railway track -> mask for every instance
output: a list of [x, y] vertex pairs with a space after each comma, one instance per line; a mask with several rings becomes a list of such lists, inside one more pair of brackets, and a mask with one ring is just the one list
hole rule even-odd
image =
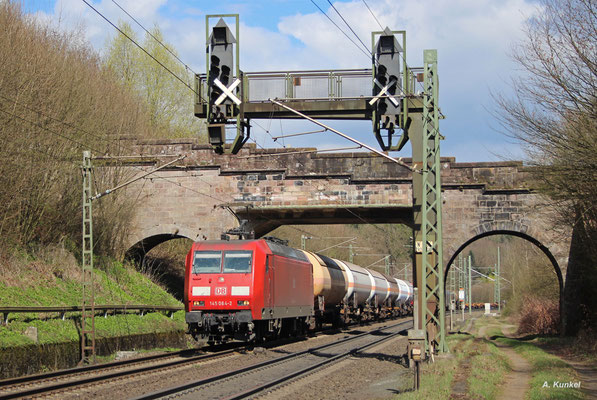
[[[232, 343], [218, 346], [216, 352], [209, 353], [199, 350], [188, 350], [148, 356], [94, 365], [80, 367], [40, 374], [2, 380], [0, 382], [0, 399], [34, 398], [50, 396], [58, 396], [82, 389], [87, 389], [104, 384], [110, 384], [117, 380], [126, 386], [125, 380], [153, 373], [171, 370], [188, 365], [200, 365], [204, 362], [217, 361], [217, 359], [233, 355], [252, 347], [239, 343]], [[225, 379], [225, 376], [230, 376], [245, 370], [256, 370], [274, 366], [281, 362], [310, 354], [316, 354], [323, 350], [334, 348], [343, 343], [348, 343], [373, 334], [371, 332], [359, 334], [340, 341], [295, 353], [286, 356], [210, 378], [212, 380], [216, 378]], [[286, 338], [267, 343], [266, 347], [273, 348], [295, 342], [298, 338]], [[345, 354], [323, 360], [322, 365], [333, 362], [354, 352], [354, 346]], [[155, 393], [142, 398], [160, 398], [168, 394], [160, 395]], [[307, 366], [301, 375], [318, 367]], [[319, 332], [321, 334], [329, 334], [337, 330], [330, 329]], [[383, 328], [387, 330], [405, 323]], [[210, 393], [209, 398], [215, 397]], [[379, 328], [373, 332], [380, 332]], [[208, 350], [213, 352], [213, 347]], [[346, 335], [352, 334], [348, 331]]]
[[2, 380], [0, 382], [0, 399], [30, 398], [34, 396], [46, 395], [79, 387], [101, 383], [114, 379], [144, 373], [173, 368], [187, 364], [196, 363], [230, 355], [246, 346], [240, 345], [233, 348], [206, 354], [197, 350], [185, 350], [124, 360], [101, 364], [86, 366], [40, 374]]
[[288, 383], [298, 378], [331, 364], [395, 337], [412, 326], [412, 321], [407, 321], [350, 337], [314, 348], [290, 354], [260, 363], [189, 383], [148, 394], [135, 398], [135, 400], [164, 399], [172, 398], [183, 399], [209, 398], [214, 399], [240, 399], [247, 398], [280, 385]]

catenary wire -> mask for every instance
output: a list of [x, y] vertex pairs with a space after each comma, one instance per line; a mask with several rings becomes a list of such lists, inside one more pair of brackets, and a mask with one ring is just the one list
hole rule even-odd
[[[105, 20], [141, 50], [151, 58], [175, 78], [195, 94], [199, 94], [177, 75], [164, 65], [134, 40], [125, 33], [100, 12], [85, 0], [81, 0], [95, 12]], [[312, 0], [311, 1], [336, 27], [362, 52], [369, 58], [371, 53], [366, 52], [343, 31], [317, 4]], [[162, 179], [203, 196], [205, 196], [224, 202], [224, 201], [213, 196], [202, 193], [190, 188], [186, 187], [179, 183], [175, 182], [163, 177], [155, 177], [159, 179]], [[338, 11], [329, 0], [328, 1], [330, 4], [365, 48], [366, 50], [367, 47], [358, 36]], [[372, 225], [376, 228], [382, 231], [382, 229], [365, 220], [347, 208], [343, 207], [352, 214], [366, 223]], [[55, 132], [52, 132], [64, 138], [77, 143], [81, 146], [89, 147], [82, 144]], [[42, 128], [48, 130], [48, 129], [17, 116], [15, 116]], [[115, 2], [114, 3], [130, 16], [126, 11]], [[186, 66], [188, 66], [177, 57], [176, 58]], [[252, 139], [258, 146], [258, 143], [252, 138]], [[264, 129], [270, 135], [269, 131]], [[132, 19], [138, 23], [134, 18]], [[404, 60], [406, 66], [406, 60]]]
[[[34, 109], [28, 106], [0, 94], [0, 97], [4, 98], [5, 100], [10, 101], [17, 105], [30, 111], [44, 116], [56, 122], [64, 125], [77, 131], [82, 132], [98, 139], [102, 141], [109, 142], [106, 138], [100, 136], [92, 133], [65, 121], [55, 118], [39, 110]], [[97, 149], [91, 149], [102, 154], [107, 158], [117, 159], [120, 157], [113, 157], [109, 156], [107, 152], [103, 152]], [[132, 147], [123, 146], [119, 145], [119, 147], [126, 149], [132, 153], [134, 153]], [[49, 130], [49, 128], [44, 127], [37, 125], [41, 128], [49, 131], [54, 134], [60, 135], [59, 133]], [[135, 166], [131, 166], [137, 169], [142, 170], [142, 168]], [[200, 180], [211, 186], [209, 182], [199, 179]], [[25, 121], [33, 124], [35, 123], [29, 121]], [[114, 143], [109, 143], [110, 147]], [[16, 118], [21, 118], [15, 115], [14, 115]], [[72, 162], [77, 162], [73, 160]], [[67, 139], [66, 137], [63, 138]], [[84, 146], [88, 147], [87, 145]]]
[[[105, 155], [106, 153], [98, 149], [92, 147], [88, 145], [52, 130], [37, 123], [12, 113], [8, 112], [1, 108], [0, 107], [0, 112], [4, 113], [11, 116], [19, 119], [24, 122], [26, 122], [39, 128], [49, 132], [62, 138], [76, 144], [81, 150], [90, 149], [96, 152], [101, 153]], [[226, 203], [226, 200], [221, 199], [211, 195], [203, 193], [191, 188], [185, 186], [179, 183], [164, 177], [160, 176], [155, 176], [157, 177], [147, 179], [162, 179], [168, 182], [190, 191], [200, 195], [208, 197], [218, 201], [221, 203]], [[140, 167], [136, 166], [131, 166], [134, 168], [140, 170], [144, 170]]]
[[19, 119], [30, 124], [47, 131], [60, 137], [64, 139], [74, 143], [78, 145], [78, 147], [83, 148], [88, 147], [88, 146], [72, 138], [54, 131], [35, 122], [29, 120], [18, 115], [9, 112], [1, 108], [0, 107], [0, 112], [4, 113], [8, 115]]
[[367, 46], [356, 33], [351, 26], [342, 15], [336, 8], [330, 0], [327, 0], [330, 5], [339, 16], [346, 25], [357, 39], [369, 53], [371, 55], [372, 55]]
[[[34, 113], [42, 115], [56, 122], [75, 130], [79, 131], [103, 141], [107, 141], [107, 139], [96, 134], [94, 134], [74, 125], [63, 120], [58, 119], [48, 114], [36, 109], [31, 108], [31, 107], [20, 102], [14, 99], [9, 98], [1, 94], [0, 93], [0, 98], [2, 98]], [[113, 145], [113, 142], [108, 145]]]
[[371, 9], [368, 5], [365, 0], [362, 0], [366, 7], [369, 11], [377, 23], [380, 27], [381, 30], [385, 30], [384, 29], [382, 25]]
[[148, 34], [152, 38], [166, 50], [188, 70], [190, 70], [194, 75], [196, 72], [177, 56], [169, 47], [164, 44], [158, 39], [148, 30], [135, 18], [120, 5], [114, 0], [111, 1], [119, 8], [128, 16]]
[[95, 12], [135, 45], [163, 68], [186, 87], [194, 93], [199, 96], [199, 94], [187, 83], [151, 54], [133, 39], [129, 36], [123, 31], [119, 28], [100, 12], [85, 0], [81, 0]]
[[338, 25], [325, 13], [321, 7], [312, 0], [311, 1], [328, 20], [339, 30], [344, 34], [344, 36], [349, 40], [369, 59], [371, 58], [371, 53], [364, 50]]

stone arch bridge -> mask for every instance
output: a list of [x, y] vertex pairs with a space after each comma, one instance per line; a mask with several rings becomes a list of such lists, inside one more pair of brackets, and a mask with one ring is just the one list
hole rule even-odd
[[[188, 238], [192, 240], [218, 239], [223, 231], [239, 226], [239, 219], [247, 219], [257, 238], [284, 224], [404, 223], [413, 226], [411, 172], [397, 164], [368, 153], [319, 153], [312, 149], [257, 149], [253, 146], [246, 146], [236, 155], [216, 155], [209, 146], [198, 145], [191, 141], [155, 140], [130, 142], [126, 145], [141, 157], [126, 160], [124, 167], [133, 175], [148, 171], [177, 155], [186, 155], [185, 159], [171, 167], [159, 171], [129, 186], [126, 190], [139, 199], [128, 243], [129, 256], [140, 257], [156, 245], [173, 238]], [[453, 157], [442, 158], [442, 178], [444, 261], [445, 268], [467, 244], [481, 237], [496, 234], [511, 234], [525, 238], [540, 247], [555, 265], [561, 289], [570, 245], [571, 231], [553, 225], [554, 213], [533, 189], [528, 170], [521, 162], [495, 162], [457, 163]]]

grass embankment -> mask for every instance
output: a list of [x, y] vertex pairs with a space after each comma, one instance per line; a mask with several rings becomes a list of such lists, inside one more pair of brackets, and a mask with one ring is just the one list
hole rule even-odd
[[[14, 257], [9, 260], [3, 260], [3, 272], [0, 276], [0, 306], [45, 306], [78, 305], [82, 303], [81, 271], [71, 254], [63, 250], [56, 250], [49, 256], [45, 253], [35, 257], [28, 254]], [[107, 304], [180, 305], [178, 301], [144, 275], [137, 272], [134, 267], [111, 260], [98, 260], [94, 273], [95, 303], [99, 305]], [[63, 322], [57, 314], [19, 313], [11, 313], [7, 326], [0, 326], [0, 348], [35, 344], [34, 340], [23, 334], [28, 327], [37, 327], [39, 344], [79, 341], [80, 313], [67, 313]], [[175, 313], [172, 319], [162, 313], [150, 313], [143, 316], [134, 313], [128, 314], [109, 315], [105, 318], [95, 315], [96, 338], [105, 338], [147, 333], [175, 331], [184, 329], [184, 313], [180, 311]]]
[[502, 334], [502, 326], [506, 324], [505, 320], [499, 319], [479, 318], [469, 330], [474, 334], [454, 334], [448, 336], [447, 341], [451, 354], [448, 358], [439, 358], [435, 363], [423, 364], [420, 390], [416, 392], [409, 392], [398, 395], [396, 399], [440, 399], [453, 397], [491, 399], [496, 399], [500, 394], [511, 368], [508, 357], [499, 347], [504, 346], [511, 347], [531, 364], [532, 372], [529, 388], [525, 394], [523, 399], [585, 399], [580, 389], [559, 387], [553, 383], [580, 382], [573, 368], [559, 358], [545, 351], [541, 347], [546, 340], [551, 341], [556, 339], [536, 338], [529, 340], [509, 338]]
[[478, 398], [491, 399], [495, 398], [499, 390], [499, 386], [508, 370], [507, 360], [494, 344], [467, 334], [454, 334], [447, 337], [447, 344], [451, 351], [449, 358], [439, 358], [433, 363], [423, 365], [421, 376], [421, 384], [419, 392], [410, 392], [399, 395], [397, 399], [449, 399], [455, 387], [459, 388], [460, 394], [468, 398]]

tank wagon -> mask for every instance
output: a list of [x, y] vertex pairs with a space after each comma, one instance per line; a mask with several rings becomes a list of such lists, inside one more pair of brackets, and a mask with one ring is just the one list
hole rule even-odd
[[295, 249], [273, 239], [256, 239], [258, 240], [204, 241], [194, 243], [186, 258], [184, 298], [188, 331], [195, 339], [207, 338], [208, 342], [221, 342], [233, 339], [245, 341], [259, 340], [286, 335], [298, 335], [329, 322], [337, 326], [360, 321], [404, 315], [412, 312], [413, 291], [410, 283], [359, 266], [345, 261], [336, 260], [316, 253]]

